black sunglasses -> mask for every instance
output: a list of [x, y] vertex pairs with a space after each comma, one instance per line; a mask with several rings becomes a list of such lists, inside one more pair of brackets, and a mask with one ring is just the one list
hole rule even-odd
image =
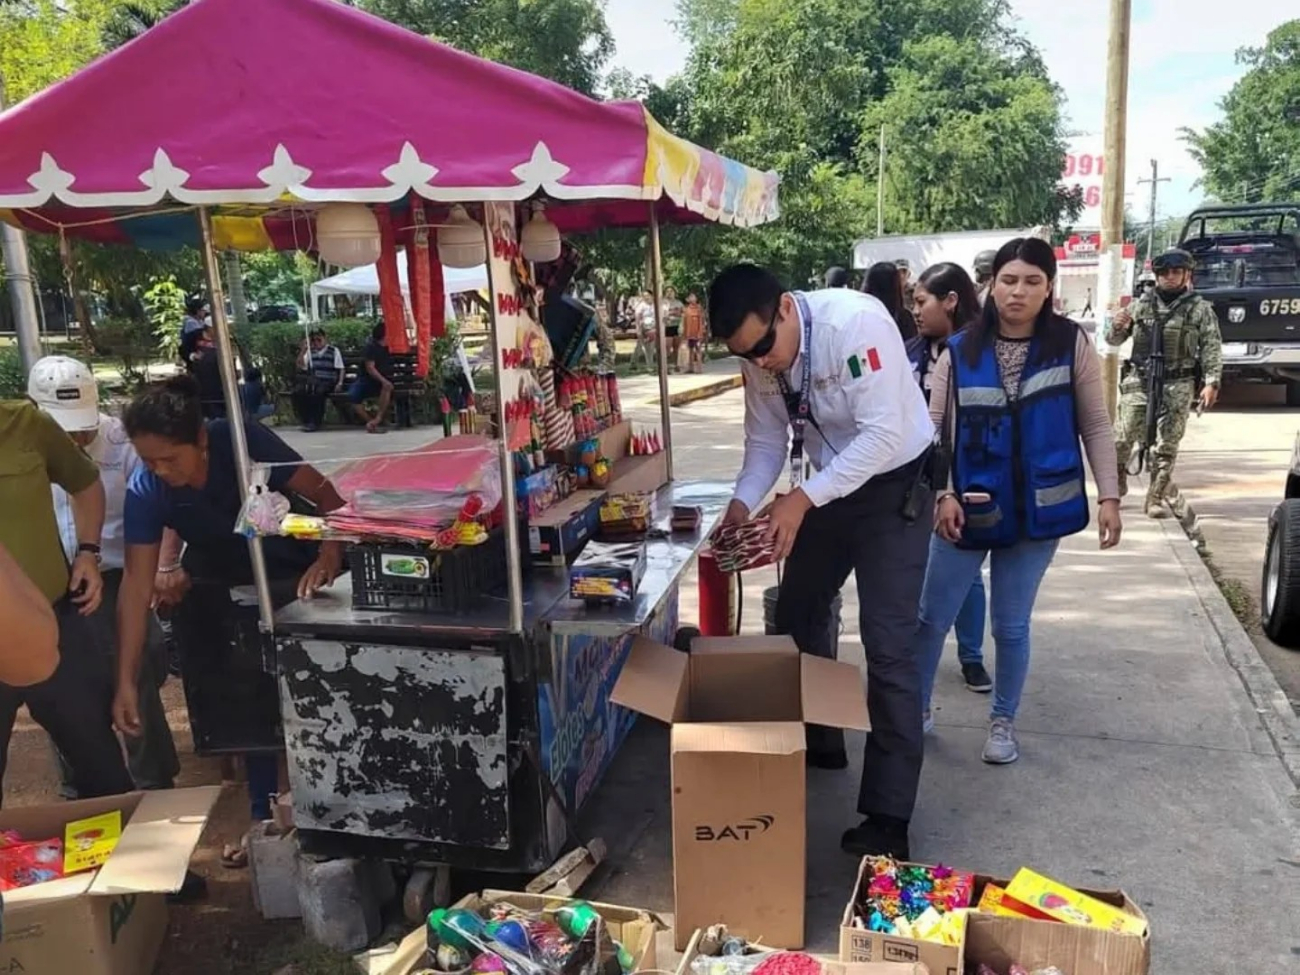
[[776, 339], [776, 327], [780, 312], [780, 301], [778, 300], [777, 306], [767, 327], [765, 334], [749, 349], [741, 353], [735, 353], [741, 358], [752, 361], [763, 358], [772, 352]]

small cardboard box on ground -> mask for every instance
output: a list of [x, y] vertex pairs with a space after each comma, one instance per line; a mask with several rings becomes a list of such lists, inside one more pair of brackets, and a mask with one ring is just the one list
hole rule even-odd
[[[1067, 975], [1146, 975], [1149, 958], [1149, 936], [1120, 935], [1096, 928], [970, 912], [967, 917], [965, 943], [959, 947], [868, 931], [853, 926], [854, 911], [869, 862], [864, 859], [843, 917], [840, 932], [840, 960], [846, 962], [923, 962], [934, 975], [960, 975], [982, 962], [1003, 973], [1011, 963], [1018, 961], [1029, 969], [1057, 963]], [[1146, 920], [1140, 909], [1121, 891], [1100, 892], [1077, 887], [1081, 892]], [[1010, 881], [976, 873], [971, 906], [977, 905], [989, 883], [1005, 889]], [[1090, 967], [1085, 958], [1105, 960], [1103, 967]], [[1024, 960], [1015, 954], [1023, 949], [1029, 953]]]
[[190, 859], [220, 791], [217, 786], [142, 793], [0, 811], [0, 830], [14, 830], [29, 840], [62, 836], [68, 823], [120, 810], [123, 823], [122, 835], [107, 862], [100, 869], [3, 893], [3, 934], [0, 938], [0, 971], [89, 975], [135, 975], [153, 970], [168, 921], [166, 894], [180, 890]]
[[[633, 971], [640, 972], [655, 970], [657, 966], [656, 934], [668, 926], [658, 915], [642, 909], [587, 901], [607, 923], [610, 937], [621, 944], [634, 959]], [[495, 890], [486, 890], [480, 893], [465, 896], [453, 906], [482, 912], [492, 905], [504, 902], [526, 911], [540, 913], [552, 911], [577, 899], [570, 898]], [[377, 972], [383, 975], [411, 975], [426, 968], [425, 957], [427, 946], [426, 929], [422, 927], [409, 935], [395, 950], [389, 963], [385, 966], [379, 958], [367, 957], [367, 968], [358, 959], [358, 965], [365, 973]]]
[[[993, 915], [980, 912], [973, 912], [967, 915], [964, 960], [969, 967], [985, 963], [1000, 973], [1015, 962], [1029, 970], [1054, 965], [1070, 975], [1147, 975], [1150, 964], [1150, 933], [1140, 935], [1118, 933], [1105, 929], [1055, 921]], [[1126, 914], [1147, 921], [1140, 908], [1122, 891], [1094, 891], [1080, 889], [1082, 893], [1122, 910]], [[1003, 881], [994, 881], [1000, 886], [1007, 886]]]
[[683, 951], [694, 928], [722, 922], [736, 935], [773, 947], [800, 948], [804, 943], [806, 849], [805, 722], [866, 731], [868, 722], [860, 671], [854, 666], [800, 654], [790, 637], [697, 638], [689, 655], [638, 636], [610, 697], [616, 703], [670, 724], [676, 948]]

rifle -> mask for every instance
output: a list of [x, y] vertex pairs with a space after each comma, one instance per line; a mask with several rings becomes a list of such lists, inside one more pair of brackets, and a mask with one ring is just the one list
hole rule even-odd
[[1125, 469], [1130, 476], [1140, 475], [1146, 466], [1149, 452], [1155, 444], [1158, 436], [1158, 422], [1164, 406], [1164, 387], [1166, 371], [1164, 340], [1165, 326], [1177, 309], [1177, 304], [1163, 316], [1156, 316], [1153, 320], [1150, 351], [1145, 366], [1145, 382], [1147, 397], [1143, 437], [1135, 454]]

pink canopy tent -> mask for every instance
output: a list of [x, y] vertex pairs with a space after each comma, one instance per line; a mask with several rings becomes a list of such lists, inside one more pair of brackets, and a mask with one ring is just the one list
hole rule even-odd
[[777, 217], [777, 175], [758, 172], [670, 135], [636, 102], [599, 103], [563, 86], [453, 49], [331, 0], [196, 0], [130, 44], [101, 58], [70, 78], [0, 115], [0, 216], [25, 228], [154, 246], [196, 242], [194, 225], [175, 204], [212, 207], [218, 248], [308, 248], [311, 222], [284, 216], [297, 203], [398, 201], [412, 193], [440, 203], [550, 199], [552, 218], [563, 231], [647, 223], [650, 200], [661, 222], [712, 220], [748, 227]]

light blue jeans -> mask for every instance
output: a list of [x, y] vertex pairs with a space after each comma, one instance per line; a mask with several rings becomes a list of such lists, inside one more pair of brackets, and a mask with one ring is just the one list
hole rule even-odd
[[989, 550], [962, 550], [934, 535], [931, 539], [928, 565], [918, 614], [918, 625], [913, 649], [921, 672], [924, 708], [928, 711], [935, 678], [947, 633], [952, 629], [980, 574], [984, 559], [991, 554], [991, 600], [992, 631], [996, 652], [992, 717], [1015, 718], [1028, 671], [1030, 652], [1030, 621], [1039, 585], [1058, 548], [1058, 540], [1022, 541], [1011, 547]]
[[954, 630], [958, 646], [958, 657], [960, 665], [983, 664], [982, 648], [986, 621], [986, 594], [981, 572], [977, 574], [957, 615], [954, 626]]

